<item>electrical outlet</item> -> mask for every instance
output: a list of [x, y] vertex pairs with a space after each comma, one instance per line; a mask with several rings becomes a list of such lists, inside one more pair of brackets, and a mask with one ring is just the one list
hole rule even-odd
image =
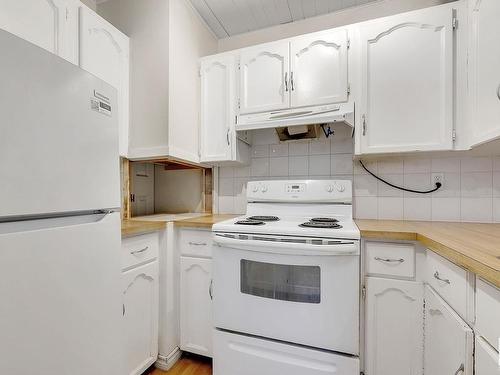
[[432, 173], [431, 176], [432, 183], [435, 185], [437, 183], [442, 183], [440, 184], [444, 185], [444, 173]]

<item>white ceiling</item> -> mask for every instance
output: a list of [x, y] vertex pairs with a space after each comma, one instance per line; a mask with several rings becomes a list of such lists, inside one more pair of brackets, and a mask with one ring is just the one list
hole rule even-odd
[[193, 5], [216, 35], [219, 38], [224, 38], [230, 36], [272, 26], [304, 19], [375, 1], [378, 0], [190, 0]]

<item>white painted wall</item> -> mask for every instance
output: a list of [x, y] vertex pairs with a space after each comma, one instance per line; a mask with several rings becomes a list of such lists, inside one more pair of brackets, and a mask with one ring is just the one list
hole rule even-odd
[[380, 1], [355, 7], [332, 13], [306, 19], [299, 21], [271, 27], [243, 34], [241, 34], [219, 40], [219, 52], [222, 52], [286, 38], [327, 29], [337, 27], [395, 14], [454, 1], [455, 0], [380, 0]]
[[80, 0], [81, 2], [93, 10], [96, 11], [97, 7], [96, 2], [95, 0]]

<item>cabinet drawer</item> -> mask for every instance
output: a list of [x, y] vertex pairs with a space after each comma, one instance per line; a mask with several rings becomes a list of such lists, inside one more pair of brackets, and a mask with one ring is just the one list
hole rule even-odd
[[428, 249], [426, 255], [426, 281], [462, 318], [466, 319], [467, 315], [467, 296], [468, 294], [467, 271], [459, 267]]
[[366, 272], [370, 275], [382, 275], [405, 278], [413, 278], [415, 274], [415, 245], [410, 244], [375, 242], [365, 242], [366, 256]]
[[484, 340], [480, 337], [476, 337], [475, 354], [475, 374], [480, 375], [496, 375], [500, 374], [500, 368], [498, 360], [499, 353]]
[[152, 260], [158, 258], [159, 248], [159, 238], [157, 233], [150, 233], [126, 238], [122, 240], [122, 269], [127, 269], [132, 267]]
[[476, 292], [476, 333], [481, 336], [493, 346], [497, 348], [499, 344], [500, 334], [500, 325], [499, 321], [500, 315], [500, 290], [482, 280], [477, 277]]
[[181, 255], [193, 256], [198, 257], [212, 257], [212, 234], [211, 230], [180, 229], [179, 238], [179, 243]]

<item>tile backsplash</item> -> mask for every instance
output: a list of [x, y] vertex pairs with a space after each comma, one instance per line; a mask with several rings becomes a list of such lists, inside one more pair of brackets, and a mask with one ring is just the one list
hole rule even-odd
[[365, 165], [373, 172], [392, 183], [419, 190], [431, 189], [433, 185], [431, 178], [432, 173], [444, 173], [444, 185], [439, 191], [427, 195], [405, 192], [393, 188], [373, 178], [357, 162], [353, 162], [353, 143], [350, 127], [340, 125], [335, 127], [335, 135], [327, 139], [323, 136], [319, 139], [280, 143], [273, 129], [255, 131], [253, 135], [252, 158], [249, 166], [241, 167], [221, 167], [219, 171], [219, 213], [244, 213], [246, 204], [246, 183], [251, 180], [280, 179], [305, 179], [309, 178], [326, 179], [333, 178], [353, 180], [354, 214], [356, 218], [450, 221], [500, 222], [500, 157], [477, 157], [448, 154], [432, 158], [418, 157], [388, 157], [366, 161]]

